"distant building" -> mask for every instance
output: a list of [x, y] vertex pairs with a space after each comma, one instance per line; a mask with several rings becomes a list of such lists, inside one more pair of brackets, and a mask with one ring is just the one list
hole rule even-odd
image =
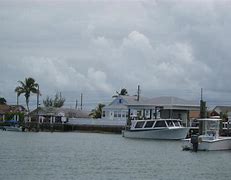
[[39, 107], [39, 108], [32, 111], [26, 119], [27, 122], [35, 122], [39, 121], [39, 123], [65, 123], [67, 122], [69, 118], [89, 118], [89, 113], [85, 111], [81, 110], [67, 108], [63, 108], [45, 107]]
[[103, 108], [103, 112], [102, 119], [113, 120], [122, 120], [126, 121], [130, 111], [130, 118], [141, 118], [145, 119], [158, 118], [174, 118], [181, 119], [185, 125], [188, 125], [190, 118], [193, 118], [199, 114], [200, 109], [199, 102], [197, 103], [179, 98], [175, 97], [168, 97], [168, 96], [152, 98], [148, 98], [140, 97], [138, 101], [137, 96], [118, 96], [108, 105]]
[[10, 114], [14, 116], [11, 118], [18, 121], [19, 120], [19, 116], [18, 113], [26, 113], [26, 109], [21, 105], [14, 105], [0, 104], [0, 121], [4, 121], [6, 120], [6, 116]]
[[230, 112], [231, 112], [231, 106], [216, 106], [212, 111], [210, 114], [212, 116], [218, 116], [222, 113], [223, 114]]
[[223, 115], [226, 114], [227, 116], [227, 120], [231, 121], [231, 106], [216, 106], [212, 111], [210, 114], [210, 116], [221, 116], [223, 113]]

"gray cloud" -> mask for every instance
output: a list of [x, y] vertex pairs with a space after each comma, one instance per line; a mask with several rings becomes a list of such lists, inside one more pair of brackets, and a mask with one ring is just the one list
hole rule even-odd
[[135, 94], [137, 85], [141, 84], [143, 96], [173, 95], [198, 100], [201, 86], [205, 89], [205, 97], [212, 103], [231, 102], [230, 94], [231, 86], [229, 82], [230, 70], [230, 50], [231, 44], [229, 38], [231, 14], [230, 9], [231, 1], [184, 1], [180, 0], [172, 1], [89, 1], [38, 1], [34, 0], [28, 1], [8, 1], [2, 0], [0, 4], [0, 84], [1, 88], [0, 95], [6, 97], [12, 104], [15, 100], [14, 89], [17, 85], [17, 81], [29, 76], [34, 77], [40, 84], [43, 92], [43, 96], [52, 95], [57, 91], [63, 91], [69, 102], [74, 103], [76, 97], [83, 91], [86, 95], [86, 100], [90, 103], [110, 100], [115, 91], [125, 86], [131, 94]]

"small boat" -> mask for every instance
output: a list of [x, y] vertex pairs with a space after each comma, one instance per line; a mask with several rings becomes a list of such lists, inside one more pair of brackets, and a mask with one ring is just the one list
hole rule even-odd
[[181, 120], [177, 119], [155, 119], [149, 120], [151, 119], [147, 120], [132, 120], [131, 122], [131, 126], [126, 129], [122, 132], [123, 137], [132, 138], [154, 139], [171, 140], [178, 140], [186, 138], [187, 134], [188, 134], [189, 128], [183, 127], [181, 124]]
[[19, 132], [22, 131], [22, 128], [18, 126], [3, 126], [2, 130], [5, 131], [15, 131]]
[[195, 151], [200, 150], [227, 150], [231, 149], [231, 137], [225, 137], [219, 136], [220, 123], [221, 119], [215, 118], [205, 118], [203, 119], [198, 119], [198, 121], [202, 121], [203, 125], [202, 135], [192, 135], [191, 138], [185, 139], [182, 140], [182, 146], [183, 150], [191, 150]]
[[20, 126], [18, 121], [13, 119], [11, 120], [9, 120], [5, 121], [5, 123], [6, 125], [2, 127], [2, 130], [5, 131], [22, 131], [22, 127]]

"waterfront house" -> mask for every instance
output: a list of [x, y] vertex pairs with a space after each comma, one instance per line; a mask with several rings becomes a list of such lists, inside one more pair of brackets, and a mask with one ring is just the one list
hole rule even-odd
[[13, 120], [19, 121], [19, 116], [20, 112], [22, 114], [26, 113], [26, 109], [21, 105], [14, 105], [0, 104], [0, 121], [4, 122], [6, 120], [15, 119]]
[[89, 113], [85, 111], [76, 109], [67, 108], [63, 108], [45, 107], [40, 107], [32, 111], [26, 119], [26, 122], [35, 122], [39, 121], [39, 123], [64, 123], [68, 122], [68, 119], [71, 118], [89, 118]]
[[[212, 116], [219, 116], [224, 120], [223, 123], [223, 130], [228, 129], [228, 132], [231, 127], [231, 106], [224, 106], [218, 105], [220, 106], [216, 106], [212, 111], [210, 114]], [[226, 133], [230, 134], [229, 132]]]
[[220, 116], [222, 114], [226, 114], [231, 113], [231, 106], [216, 106], [212, 111], [210, 114], [212, 116]]
[[200, 108], [199, 104], [192, 101], [186, 100], [180, 98], [168, 96], [149, 98], [133, 96], [118, 96], [108, 105], [103, 108], [103, 112], [102, 119], [105, 119], [115, 121], [119, 120], [122, 121], [126, 121], [129, 115], [132, 118], [137, 118], [137, 117], [145, 119], [158, 118], [174, 118], [181, 119], [184, 125], [188, 126], [189, 124], [190, 115], [195, 114], [199, 115]]

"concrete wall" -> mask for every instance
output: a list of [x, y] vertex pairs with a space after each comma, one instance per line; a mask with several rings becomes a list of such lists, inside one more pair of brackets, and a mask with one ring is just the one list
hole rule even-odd
[[126, 120], [115, 120], [99, 119], [93, 119], [77, 118], [70, 118], [67, 124], [83, 125], [105, 125], [120, 126], [125, 126], [126, 122]]

